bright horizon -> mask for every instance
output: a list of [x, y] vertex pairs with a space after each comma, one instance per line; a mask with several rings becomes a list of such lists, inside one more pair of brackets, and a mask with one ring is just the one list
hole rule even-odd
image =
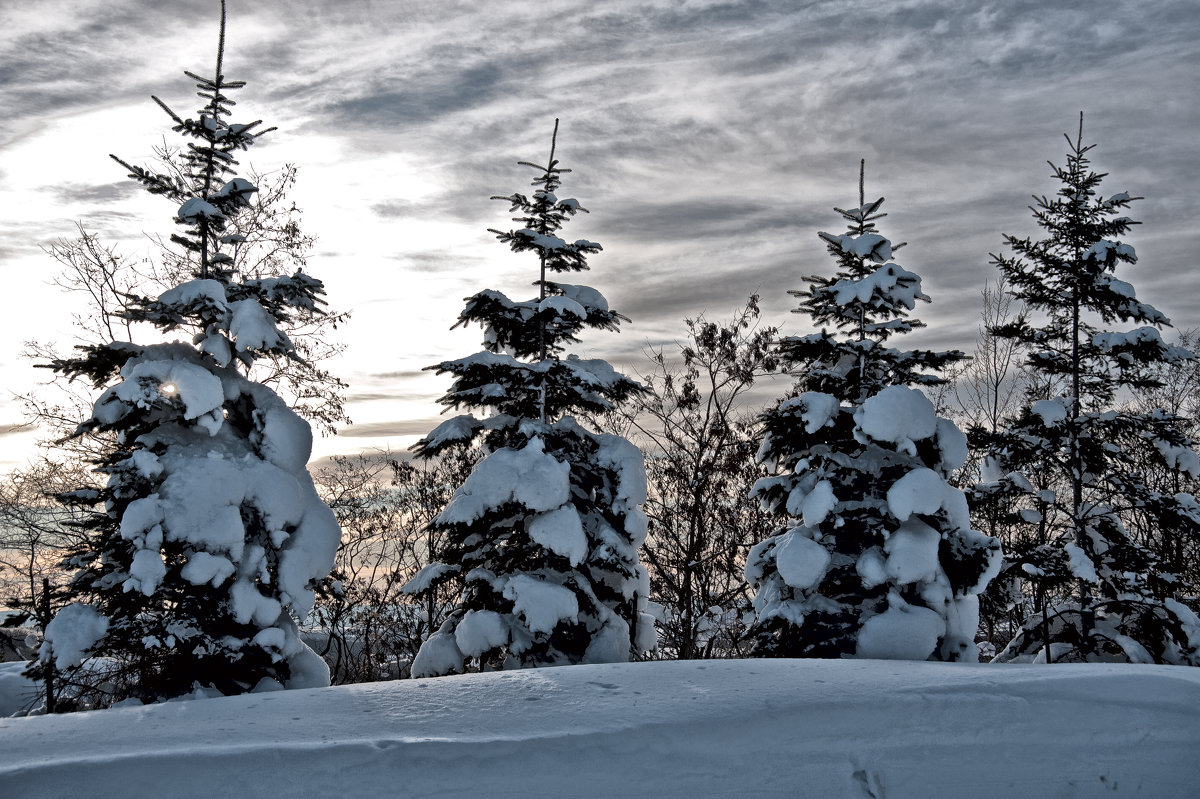
[[[595, 287], [633, 321], [618, 334], [591, 334], [578, 350], [631, 372], [642, 366], [641, 350], [682, 337], [684, 316], [725, 317], [756, 291], [768, 318], [790, 335], [810, 330], [785, 291], [833, 267], [816, 232], [844, 227], [832, 207], [856, 204], [858, 159], [867, 159], [867, 197], [886, 196], [881, 233], [909, 244], [895, 260], [920, 275], [934, 302], [916, 311], [930, 327], [907, 338], [914, 345], [972, 349], [983, 283], [997, 277], [987, 255], [1003, 248], [1001, 233], [1031, 234], [1030, 195], [1055, 191], [1045, 160], [1061, 163], [1081, 109], [1104, 193], [1144, 195], [1129, 215], [1143, 223], [1128, 237], [1141, 262], [1118, 273], [1183, 329], [1200, 326], [1200, 298], [1191, 258], [1200, 248], [1195, 92], [1200, 15], [1185, 1], [1017, 4], [971, 10], [953, 2], [767, 4], [690, 2], [545, 4], [230, 2], [226, 74], [245, 82], [234, 121], [262, 120], [278, 127], [242, 160], [265, 172], [293, 162], [301, 169], [293, 198], [304, 211], [304, 230], [319, 239], [308, 270], [327, 284], [330, 307], [354, 312], [340, 335], [348, 350], [331, 368], [350, 385], [348, 411], [356, 424], [316, 443], [314, 458], [380, 447], [400, 451], [435, 426], [449, 378], [422, 369], [479, 350], [479, 329], [450, 331], [465, 296], [488, 287], [524, 297], [537, 273], [534, 261], [511, 254], [486, 229], [508, 225], [507, 206], [488, 197], [527, 190], [530, 171], [515, 162], [545, 159], [554, 118], [562, 118], [558, 154], [568, 173], [560, 196], [576, 196], [591, 213], [577, 217], [564, 232], [605, 246], [579, 281]], [[0, 321], [0, 369], [10, 393], [0, 403], [1, 469], [20, 465], [35, 454], [33, 433], [17, 431], [20, 395], [46, 376], [20, 358], [21, 342], [32, 338], [70, 346], [70, 299], [48, 284], [58, 268], [42, 247], [75, 234], [77, 222], [133, 258], [153, 251], [146, 237], [172, 230], [170, 204], [144, 194], [107, 155], [144, 165], [169, 131], [168, 119], [148, 98], [155, 93], [183, 115], [194, 112], [194, 88], [181, 71], [208, 72], [215, 55], [218, 3], [51, 2], [0, 7], [0, 96], [8, 113], [0, 123], [0, 261], [15, 303]]]

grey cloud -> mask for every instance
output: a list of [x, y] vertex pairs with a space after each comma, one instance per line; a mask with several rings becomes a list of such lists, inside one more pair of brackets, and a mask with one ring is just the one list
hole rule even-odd
[[[801, 332], [808, 320], [788, 313], [802, 276], [833, 269], [815, 231], [842, 227], [831, 206], [854, 203], [859, 157], [868, 158], [867, 194], [889, 198], [882, 233], [911, 244], [896, 260], [919, 273], [935, 302], [916, 311], [931, 327], [911, 336], [923, 345], [971, 347], [977, 323], [979, 287], [994, 274], [986, 253], [1003, 249], [1002, 233], [1031, 233], [1030, 194], [1055, 191], [1044, 161], [1062, 159], [1065, 132], [1083, 108], [1098, 168], [1111, 173], [1104, 187], [1147, 195], [1131, 215], [1146, 222], [1129, 237], [1143, 259], [1126, 277], [1183, 327], [1200, 324], [1200, 295], [1191, 262], [1200, 242], [1190, 223], [1200, 212], [1192, 187], [1200, 180], [1194, 93], [1200, 21], [1190, 0], [1069, 0], [1052, 4], [1027, 0], [984, 5], [938, 0], [909, 2], [642, 4], [621, 3], [425, 4], [270, 0], [232, 11], [232, 74], [247, 80], [265, 117], [273, 101], [296, 123], [289, 136], [320, 132], [347, 162], [407, 153], [441, 184], [434, 197], [410, 201], [401, 186], [361, 212], [386, 219], [440, 219], [475, 231], [504, 226], [507, 213], [488, 196], [528, 190], [530, 171], [514, 162], [545, 158], [554, 116], [562, 117], [558, 154], [569, 169], [563, 189], [593, 211], [567, 227], [567, 236], [597, 239], [606, 247], [585, 279], [634, 320], [619, 337], [596, 339], [596, 356], [637, 364], [642, 347], [679, 337], [684, 316], [729, 314], [750, 291], [760, 291], [771, 321]], [[0, 103], [27, 128], [57, 111], [178, 86], [175, 71], [149, 78], [127, 60], [129, 40], [153, 48], [179, 32], [215, 30], [210, 10], [146, 2], [118, 4], [108, 22], [100, 4], [66, 14], [53, 33], [15, 45], [0, 38]], [[467, 294], [491, 284], [491, 262], [458, 256], [454, 246], [411, 253], [399, 242], [390, 266], [413, 276], [438, 275], [437, 290]], [[356, 427], [350, 436], [421, 434], [437, 422], [381, 424]], [[4, 231], [5, 247], [17, 248], [41, 231]], [[242, 48], [237, 31], [244, 14], [259, 42]], [[382, 400], [387, 391], [370, 382], [357, 387], [363, 401]], [[374, 378], [400, 382], [430, 373], [403, 369]], [[431, 363], [456, 355], [429, 351], [398, 363]], [[432, 320], [439, 332], [454, 320]]]
[[356, 438], [383, 438], [416, 435], [423, 435], [433, 429], [441, 421], [437, 419], [420, 419], [418, 420], [400, 420], [392, 422], [381, 422], [350, 425], [339, 429], [338, 435], [343, 437]]
[[80, 184], [74, 183], [56, 186], [48, 186], [43, 189], [53, 194], [58, 202], [69, 205], [102, 204], [120, 202], [138, 194], [140, 190], [137, 184], [130, 180], [103, 184]]
[[369, 379], [384, 381], [402, 381], [417, 378], [428, 375], [428, 371], [424, 370], [401, 370], [376, 373], [369, 375]]
[[382, 83], [372, 91], [354, 98], [335, 101], [325, 109], [335, 122], [384, 127], [419, 124], [447, 115], [484, 105], [498, 97], [504, 90], [509, 76], [499, 65], [482, 64], [459, 71], [437, 71], [394, 82], [395, 88]]
[[364, 391], [347, 394], [345, 398], [347, 402], [353, 403], [382, 402], [398, 402], [408, 400], [430, 400], [438, 396], [425, 393], [402, 392], [404, 391], [386, 392], [378, 391], [374, 392]]
[[15, 434], [26, 433], [33, 429], [32, 425], [28, 424], [7, 424], [5, 425], [0, 425], [0, 437], [2, 437]]
[[[137, 2], [96, 4], [74, 3], [45, 8], [41, 28], [18, 35], [0, 34], [0, 101], [6, 109], [5, 121], [0, 123], [0, 135], [10, 135], [21, 125], [66, 110], [148, 94], [151, 89], [136, 72], [137, 55], [154, 47], [144, 38], [147, 31], [172, 35], [177, 31], [208, 22], [215, 42], [217, 19], [210, 6], [169, 4], [141, 0]], [[131, 37], [140, 37], [135, 46], [131, 48]], [[180, 69], [200, 66], [182, 64]]]
[[795, 200], [783, 200], [778, 204], [768, 204], [734, 196], [656, 202], [637, 200], [596, 214], [599, 230], [617, 230], [626, 238], [634, 236], [657, 242], [688, 242], [714, 238], [727, 240], [732, 237], [755, 237], [771, 232], [805, 228], [817, 224], [816, 220], [804, 218], [802, 210], [794, 207]]

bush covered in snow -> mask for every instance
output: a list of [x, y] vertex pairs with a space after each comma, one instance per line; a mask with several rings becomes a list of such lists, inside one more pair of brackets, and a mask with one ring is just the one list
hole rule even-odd
[[449, 539], [439, 563], [430, 564], [407, 588], [417, 594], [457, 580], [462, 586], [461, 598], [445, 624], [425, 642], [411, 668], [416, 678], [479, 669], [622, 661], [655, 645], [653, 621], [644, 611], [649, 580], [637, 557], [648, 526], [640, 505], [647, 497], [641, 451], [622, 437], [590, 431], [569, 414], [607, 411], [642, 388], [601, 360], [584, 360], [563, 351], [583, 328], [616, 329], [622, 318], [593, 287], [556, 282], [547, 275], [587, 269], [586, 257], [600, 251], [600, 245], [586, 240], [567, 241], [558, 235], [565, 221], [586, 210], [574, 199], [557, 197], [562, 172], [552, 146], [548, 162], [537, 169], [532, 197], [519, 193], [499, 198], [509, 202], [520, 228], [493, 232], [514, 251], [534, 253], [540, 262], [539, 297], [518, 302], [495, 290], [485, 290], [469, 298], [457, 324], [480, 323], [484, 329], [484, 351], [433, 367], [456, 377], [442, 404], [478, 410], [446, 420], [415, 446], [425, 456], [479, 442], [486, 454], [432, 525]]
[[917, 275], [890, 261], [896, 246], [875, 230], [883, 199], [865, 203], [860, 183], [860, 206], [838, 211], [849, 224], [846, 234], [819, 233], [839, 267], [833, 277], [809, 277], [810, 288], [792, 292], [821, 331], [781, 340], [779, 357], [800, 375], [795, 391], [764, 415], [765, 436], [758, 457], [774, 474], [759, 481], [754, 491], [781, 520], [781, 528], [750, 550], [745, 577], [758, 590], [754, 602], [757, 618], [751, 630], [757, 655], [778, 656], [977, 660], [974, 637], [978, 621], [978, 596], [999, 566], [999, 543], [971, 528], [966, 498], [945, 480], [966, 458], [966, 439], [953, 423], [937, 416], [929, 399], [912, 385], [937, 385], [937, 370], [963, 357], [959, 352], [903, 351], [884, 346], [887, 339], [921, 324], [908, 316], [918, 300], [927, 301]]
[[340, 534], [332, 512], [319, 500], [306, 469], [312, 441], [311, 427], [269, 389], [244, 378], [239, 370], [261, 357], [287, 359], [294, 349], [280, 324], [296, 311], [319, 312], [323, 284], [301, 272], [286, 277], [241, 279], [224, 229], [228, 218], [249, 203], [256, 187], [233, 173], [237, 154], [257, 141], [259, 123], [232, 123], [227, 92], [242, 86], [223, 77], [224, 12], [214, 78], [192, 76], [206, 102], [195, 119], [181, 119], [160, 102], [189, 144], [184, 175], [159, 174], [121, 162], [145, 189], [172, 202], [181, 232], [171, 238], [199, 263], [193, 279], [152, 298], [135, 298], [128, 317], [166, 332], [185, 331], [186, 341], [145, 344], [113, 342], [83, 347], [76, 358], [54, 361], [50, 367], [66, 376], [84, 378], [103, 391], [79, 431], [108, 434], [113, 445], [96, 466], [108, 479], [101, 492], [76, 492], [66, 499], [97, 509], [86, 523], [88, 538], [69, 560], [75, 572], [69, 590], [73, 600], [51, 621], [32, 674], [40, 678], [51, 670], [72, 675], [87, 657], [105, 657], [112, 665], [96, 695], [79, 697], [84, 705], [133, 697], [148, 701], [183, 695], [199, 689], [231, 695], [257, 688], [328, 684], [328, 670], [298, 637], [297, 624], [313, 605], [315, 584], [328, 573]]
[[[1200, 459], [1176, 416], [1154, 407], [1118, 405], [1125, 392], [1148, 392], [1160, 387], [1163, 369], [1195, 359], [1186, 349], [1165, 343], [1157, 329], [1170, 323], [1160, 311], [1138, 300], [1131, 284], [1114, 277], [1117, 266], [1137, 263], [1134, 248], [1118, 240], [1134, 223], [1123, 212], [1135, 198], [1124, 192], [1105, 197], [1097, 191], [1104, 175], [1092, 171], [1087, 154], [1095, 146], [1082, 144], [1082, 116], [1078, 136], [1071, 139], [1065, 166], [1053, 168], [1060, 187], [1055, 198], [1035, 198], [1034, 217], [1047, 234], [1043, 240], [1005, 236], [1013, 255], [994, 257], [1013, 295], [1034, 312], [993, 330], [994, 335], [1023, 344], [1038, 384], [1052, 387], [1050, 396], [1029, 395], [1024, 406], [999, 433], [974, 435], [976, 446], [989, 452], [983, 481], [971, 492], [979, 509], [1002, 507], [1016, 532], [1003, 575], [1003, 585], [1012, 593], [1028, 592], [1034, 601], [1017, 634], [997, 658], [1002, 661], [1121, 661], [1200, 665], [1200, 618], [1178, 600], [1196, 598], [1125, 525], [1136, 517], [1147, 517], [1157, 539], [1194, 540], [1200, 533], [1200, 507], [1181, 481], [1200, 477]], [[1100, 326], [1119, 322], [1140, 325], [1131, 331], [1108, 331]], [[1168, 477], [1152, 482], [1154, 472]]]

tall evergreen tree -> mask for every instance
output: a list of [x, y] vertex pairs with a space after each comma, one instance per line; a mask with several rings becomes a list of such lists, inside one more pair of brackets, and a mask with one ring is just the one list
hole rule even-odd
[[633, 652], [654, 648], [653, 620], [643, 611], [650, 586], [637, 552], [645, 537], [648, 521], [639, 506], [647, 497], [642, 455], [626, 438], [590, 431], [569, 414], [607, 412], [643, 388], [601, 360], [585, 360], [564, 351], [584, 328], [615, 330], [624, 318], [593, 288], [556, 281], [552, 276], [587, 269], [587, 258], [602, 248], [587, 239], [568, 242], [558, 235], [565, 222], [584, 210], [577, 200], [557, 197], [563, 170], [555, 157], [557, 119], [549, 158], [544, 165], [519, 162], [536, 170], [532, 193], [493, 198], [509, 202], [519, 228], [492, 232], [515, 252], [536, 254], [540, 269], [537, 298], [515, 302], [499, 291], [486, 290], [468, 298], [456, 326], [479, 322], [485, 331], [482, 353], [430, 367], [454, 375], [454, 384], [440, 402], [449, 407], [478, 409], [445, 421], [414, 447], [424, 457], [478, 441], [486, 454], [432, 525], [448, 540], [441, 562], [427, 567], [405, 588], [416, 594], [451, 580], [462, 581], [462, 596], [444, 625], [426, 641], [412, 666], [413, 677], [433, 676], [472, 668], [487, 669], [627, 660]]
[[[1173, 413], [1120, 406], [1125, 390], [1145, 390], [1160, 385], [1155, 367], [1191, 359], [1189, 351], [1162, 341], [1158, 329], [1170, 322], [1159, 310], [1137, 300], [1132, 286], [1114, 276], [1117, 265], [1136, 263], [1135, 249], [1119, 240], [1135, 223], [1122, 213], [1137, 198], [1123, 192], [1105, 198], [1098, 192], [1104, 174], [1093, 172], [1087, 155], [1095, 145], [1084, 145], [1082, 114], [1077, 137], [1066, 136], [1069, 146], [1065, 166], [1050, 165], [1061, 186], [1055, 197], [1035, 197], [1033, 216], [1046, 235], [1041, 239], [1004, 237], [1013, 254], [992, 256], [1014, 295], [1041, 318], [1025, 315], [993, 332], [1028, 346], [1028, 367], [1057, 389], [1056, 396], [1030, 400], [1004, 431], [979, 439], [991, 452], [990, 471], [979, 494], [1025, 495], [1025, 507], [1017, 519], [1035, 530], [1009, 560], [1044, 601], [997, 659], [1067, 661], [1119, 660], [1200, 665], [1200, 621], [1172, 596], [1176, 583], [1149, 550], [1135, 543], [1124, 523], [1131, 512], [1152, 516], [1164, 528], [1197, 529], [1200, 507], [1190, 494], [1156, 490], [1146, 481], [1145, 459], [1168, 471], [1200, 476], [1200, 461]], [[1113, 332], [1102, 327], [1119, 322], [1145, 325], [1129, 332]]]
[[765, 436], [758, 456], [775, 474], [756, 483], [755, 492], [780, 518], [781, 528], [750, 551], [745, 577], [756, 589], [755, 651], [758, 655], [797, 657], [874, 657], [915, 659], [974, 660], [979, 595], [999, 564], [999, 542], [970, 528], [966, 500], [945, 478], [966, 459], [966, 438], [951, 421], [937, 417], [931, 402], [917, 387], [941, 384], [936, 372], [963, 357], [958, 351], [899, 350], [886, 346], [887, 339], [923, 325], [908, 315], [918, 300], [927, 301], [919, 276], [890, 261], [896, 246], [876, 230], [883, 198], [867, 203], [860, 172], [859, 207], [837, 211], [848, 223], [846, 234], [819, 233], [838, 265], [833, 277], [808, 276], [809, 288], [790, 292], [802, 300], [797, 312], [809, 315], [821, 332], [781, 340], [779, 358], [800, 376], [792, 394], [764, 415]]
[[314, 602], [314, 585], [329, 572], [340, 535], [333, 513], [319, 500], [306, 469], [312, 441], [310, 426], [270, 390], [239, 373], [260, 357], [293, 358], [294, 348], [280, 326], [292, 313], [319, 313], [323, 284], [304, 274], [273, 278], [239, 278], [239, 265], [232, 255], [241, 237], [224, 234], [228, 219], [248, 202], [256, 186], [235, 174], [236, 156], [264, 135], [259, 122], [233, 123], [229, 93], [244, 84], [224, 76], [225, 10], [222, 2], [219, 45], [212, 78], [189, 73], [205, 102], [196, 118], [182, 118], [155, 97], [188, 144], [183, 174], [159, 174], [117, 159], [146, 190], [171, 201], [179, 229], [171, 241], [198, 257], [195, 277], [153, 298], [135, 298], [124, 313], [161, 331], [190, 333], [187, 341], [145, 344], [112, 342], [80, 347], [78, 357], [51, 362], [53, 370], [105, 389], [76, 435], [98, 431], [113, 442], [96, 466], [108, 478], [103, 490], [75, 492], [67, 500], [99, 508], [87, 523], [87, 540], [68, 562], [75, 571], [69, 590], [74, 600], [45, 629], [46, 642], [32, 671], [40, 676], [53, 669], [76, 672], [84, 656], [97, 656], [112, 669], [103, 678], [113, 686], [109, 695], [85, 700], [95, 704], [132, 697], [152, 702], [202, 689], [231, 695], [266, 685], [304, 686], [329, 682], [324, 664], [299, 639], [297, 625]]

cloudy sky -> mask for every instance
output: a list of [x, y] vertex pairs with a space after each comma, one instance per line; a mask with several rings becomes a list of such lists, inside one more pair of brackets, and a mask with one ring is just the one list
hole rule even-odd
[[[832, 207], [856, 204], [858, 160], [867, 159], [867, 195], [887, 197], [882, 233], [910, 243], [897, 260], [922, 276], [934, 303], [919, 310], [928, 327], [910, 344], [972, 348], [982, 288], [1005, 233], [1031, 234], [1030, 195], [1055, 191], [1046, 160], [1061, 161], [1082, 109], [1097, 168], [1110, 173], [1103, 189], [1145, 196], [1130, 214], [1143, 222], [1130, 239], [1142, 260], [1122, 276], [1183, 328], [1199, 326], [1200, 170], [1196, 77], [1200, 72], [1200, 14], [1193, 0], [1079, 0], [973, 3], [951, 0], [490, 2], [350, 0], [230, 0], [226, 75], [249, 83], [239, 94], [239, 115], [279, 126], [247, 158], [260, 171], [295, 162], [305, 229], [320, 239], [308, 270], [326, 281], [331, 305], [354, 313], [340, 335], [348, 350], [332, 368], [348, 382], [352, 427], [317, 444], [317, 456], [374, 447], [404, 448], [435, 424], [447, 380], [421, 368], [478, 349], [479, 330], [449, 330], [464, 296], [487, 287], [525, 296], [537, 265], [495, 243], [486, 228], [507, 226], [507, 206], [487, 198], [525, 189], [530, 173], [517, 160], [545, 160], [555, 116], [562, 118], [558, 155], [571, 172], [560, 191], [589, 207], [564, 233], [604, 244], [585, 279], [634, 321], [620, 333], [589, 337], [583, 349], [636, 371], [643, 350], [678, 338], [685, 315], [726, 316], [752, 292], [760, 292], [768, 317], [790, 333], [808, 332], [785, 291], [832, 264], [815, 232], [842, 227]], [[132, 258], [152, 254], [147, 236], [170, 232], [172, 207], [138, 192], [106, 154], [144, 164], [170, 130], [151, 93], [186, 113], [195, 97], [182, 69], [208, 73], [215, 55], [217, 0], [0, 1], [0, 262], [8, 303], [0, 319], [0, 365], [9, 394], [0, 400], [0, 467], [22, 462], [33, 453], [15, 396], [46, 377], [20, 357], [23, 340], [70, 342], [72, 300], [50, 284], [57, 267], [41, 248], [85, 226]]]

